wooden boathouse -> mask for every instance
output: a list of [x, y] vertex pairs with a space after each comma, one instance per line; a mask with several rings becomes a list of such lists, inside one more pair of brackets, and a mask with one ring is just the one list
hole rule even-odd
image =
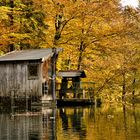
[[55, 76], [55, 67], [57, 58], [59, 53], [62, 49], [58, 48], [50, 48], [46, 49], [42, 49], [26, 50], [15, 51], [8, 53], [3, 56], [0, 57], [0, 99], [3, 100], [10, 98], [8, 97], [17, 98], [30, 98], [39, 99], [45, 94], [46, 94], [51, 98], [55, 98], [53, 94], [54, 94], [55, 90], [53, 87]]

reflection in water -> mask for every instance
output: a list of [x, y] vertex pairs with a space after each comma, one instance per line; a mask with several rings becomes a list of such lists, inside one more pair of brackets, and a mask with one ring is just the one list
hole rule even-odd
[[85, 124], [82, 124], [83, 110], [80, 110], [74, 109], [74, 114], [70, 116], [70, 117], [72, 124], [73, 132], [75, 132], [79, 133], [79, 136], [82, 140], [83, 137], [87, 137], [86, 136]]
[[132, 112], [134, 121], [135, 126], [135, 130], [133, 130], [137, 132], [138, 130], [138, 125], [137, 121], [138, 123], [136, 112], [136, 108], [134, 103], [133, 106], [133, 114]]
[[94, 106], [89, 107], [85, 108], [61, 108], [57, 110], [58, 114], [57, 119], [57, 140], [66, 140], [70, 139], [75, 140], [92, 140], [90, 139], [97, 140], [139, 140], [140, 138], [140, 119], [136, 119], [140, 116], [140, 112], [139, 108], [135, 109], [130, 106], [131, 107], [121, 106], [109, 106], [105, 105], [107, 106], [103, 106], [100, 108], [94, 108]]
[[[79, 109], [81, 108], [60, 108], [59, 111], [60, 115], [59, 115], [62, 121], [62, 125], [63, 133], [67, 134], [67, 130], [68, 132], [69, 128], [72, 129], [72, 134], [76, 133], [75, 134], [79, 137], [79, 139], [85, 138], [86, 137], [86, 133], [85, 124], [84, 124], [82, 119], [83, 117], [84, 110], [83, 108]], [[69, 123], [70, 121], [70, 125]]]
[[125, 139], [127, 138], [127, 120], [126, 107], [127, 106], [123, 105], [123, 116], [124, 120], [123, 118], [124, 127]]
[[47, 108], [47, 109], [42, 108], [42, 110], [29, 112], [22, 111], [21, 109], [11, 114], [11, 113], [4, 112], [0, 114], [0, 140], [45, 140], [56, 140], [55, 118], [56, 108], [51, 109]]
[[23, 110], [17, 110], [11, 113], [6, 111], [0, 112], [0, 140], [92, 140], [90, 139], [97, 140], [140, 140], [140, 109], [134, 105], [130, 107], [122, 106], [117, 107], [105, 105], [100, 108], [96, 108], [92, 106], [81, 108], [82, 107], [60, 108], [42, 108], [38, 110], [27, 112]]
[[64, 130], [67, 130], [68, 128], [68, 118], [66, 114], [66, 110], [61, 108], [60, 109], [60, 116], [62, 120], [62, 126]]

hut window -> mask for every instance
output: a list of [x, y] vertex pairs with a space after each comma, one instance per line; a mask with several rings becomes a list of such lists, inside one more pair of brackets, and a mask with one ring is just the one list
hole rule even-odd
[[38, 64], [29, 64], [28, 67], [28, 78], [31, 79], [37, 79], [38, 77], [38, 67], [39, 69]]

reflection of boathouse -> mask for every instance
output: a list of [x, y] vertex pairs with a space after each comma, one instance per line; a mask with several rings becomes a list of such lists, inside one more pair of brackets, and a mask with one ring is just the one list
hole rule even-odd
[[49, 48], [51, 49], [42, 49], [26, 50], [14, 51], [0, 57], [0, 97], [7, 98], [11, 96], [15, 98], [22, 97], [40, 97], [44, 94], [48, 93], [49, 90], [51, 94], [53, 89], [52, 86], [53, 81], [55, 72], [55, 64], [58, 54], [61, 50], [61, 49]]
[[22, 110], [17, 110], [12, 113], [8, 114], [8, 112], [1, 112], [1, 109], [0, 112], [0, 140], [56, 140], [56, 132], [55, 123], [56, 123], [55, 119], [50, 119], [56, 117], [54, 115], [55, 109], [48, 109], [50, 108], [44, 109], [42, 107], [42, 112], [41, 110], [37, 112], [25, 112]]

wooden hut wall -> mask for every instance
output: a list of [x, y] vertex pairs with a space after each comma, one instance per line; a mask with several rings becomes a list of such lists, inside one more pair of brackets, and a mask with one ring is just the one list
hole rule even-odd
[[40, 63], [38, 62], [34, 62], [34, 64], [38, 64], [38, 78], [33, 78], [31, 79], [29, 78], [28, 65], [33, 63], [29, 62], [25, 61], [26, 62], [10, 63], [0, 63], [0, 96], [11, 96], [11, 94], [14, 94], [16, 96], [24, 96], [28, 95], [37, 96], [41, 96], [42, 92], [41, 80]]
[[51, 79], [50, 80], [52, 72], [51, 64], [51, 60], [49, 57], [49, 59], [43, 62], [41, 66], [42, 73], [41, 71], [42, 75], [42, 83], [46, 82], [46, 83], [48, 87], [48, 91], [50, 89], [50, 85]]
[[51, 77], [50, 72], [50, 59], [47, 60], [42, 63], [42, 75], [43, 81], [46, 80], [44, 81], [49, 81], [49, 77]]

